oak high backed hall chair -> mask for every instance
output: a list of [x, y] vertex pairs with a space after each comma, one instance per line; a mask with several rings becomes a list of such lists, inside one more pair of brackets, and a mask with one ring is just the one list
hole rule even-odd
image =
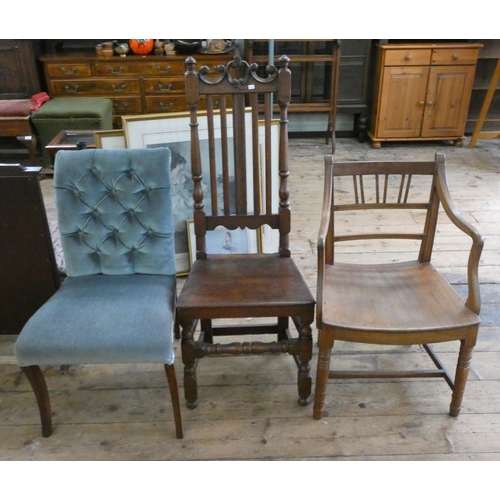
[[[306, 405], [310, 402], [311, 386], [312, 331], [310, 326], [314, 319], [314, 298], [292, 258], [289, 246], [290, 221], [287, 112], [291, 91], [291, 76], [288, 57], [281, 56], [278, 68], [268, 65], [266, 75], [257, 74], [257, 65], [251, 65], [237, 57], [226, 65], [215, 67], [216, 77], [206, 66], [195, 71], [195, 60], [191, 57], [186, 60], [186, 96], [191, 118], [191, 166], [194, 185], [193, 197], [196, 259], [177, 300], [177, 316], [182, 329], [182, 349], [185, 397], [189, 408], [195, 408], [198, 403], [196, 368], [198, 360], [206, 356], [275, 353], [290, 353], [297, 363], [299, 404]], [[249, 253], [248, 243], [265, 225], [277, 236], [271, 253]], [[214, 344], [214, 336], [243, 335], [252, 341]], [[213, 245], [213, 238], [222, 226], [223, 243]], [[289, 317], [298, 329], [298, 337], [292, 336], [289, 329]], [[279, 107], [279, 121], [273, 121], [272, 102]], [[244, 318], [259, 318], [260, 324], [242, 324]], [[198, 112], [203, 98], [207, 112]], [[227, 242], [228, 237], [240, 242], [235, 245]], [[194, 335], [199, 321], [200, 335]], [[214, 320], [230, 319], [231, 324]], [[249, 338], [250, 333], [265, 337]], [[272, 139], [277, 127], [280, 135]], [[268, 341], [268, 333], [275, 337], [273, 341]]]
[[172, 403], [177, 437], [182, 438], [182, 425], [174, 362], [173, 330], [175, 310], [176, 277], [170, 177], [170, 150], [166, 148], [152, 149], [62, 151], [57, 154], [54, 179], [55, 198], [61, 242], [65, 257], [67, 277], [58, 290], [30, 319], [21, 332], [15, 345], [15, 353], [18, 363], [32, 385], [38, 403], [42, 424], [42, 435], [47, 438], [52, 432], [52, 418], [49, 394], [40, 365], [67, 365], [123, 363], [161, 363], [165, 367]]
[[[435, 161], [363, 162], [336, 163], [331, 155], [325, 156], [325, 186], [322, 218], [318, 241], [317, 323], [319, 333], [319, 351], [314, 406], [314, 418], [321, 419], [324, 411], [328, 379], [384, 377], [443, 377], [453, 391], [449, 414], [455, 417], [459, 414], [479, 325], [480, 300], [478, 266], [484, 239], [459, 213], [453, 205], [446, 179], [444, 155], [436, 154]], [[337, 340], [370, 344], [393, 345], [422, 345], [434, 363], [435, 369], [400, 369], [371, 371], [330, 371], [333, 344]], [[451, 222], [467, 235], [472, 241], [472, 246], [468, 254], [468, 295], [465, 301], [431, 263], [431, 258], [440, 204]], [[429, 344], [456, 340], [461, 341], [454, 380]], [[390, 243], [397, 245], [398, 258], [380, 259], [370, 256], [371, 263], [363, 263], [358, 240], [371, 240], [370, 248], [379, 248]], [[340, 243], [351, 245], [354, 259], [340, 249]], [[382, 217], [393, 215], [393, 222], [383, 222]], [[406, 250], [400, 245], [410, 246], [413, 239], [413, 248]], [[365, 218], [366, 212], [372, 212], [371, 218]], [[348, 216], [357, 221], [349, 222]]]

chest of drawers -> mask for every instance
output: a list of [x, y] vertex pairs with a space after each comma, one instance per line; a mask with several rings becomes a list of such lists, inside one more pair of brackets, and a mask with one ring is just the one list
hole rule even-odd
[[[184, 80], [184, 62], [187, 56], [135, 56], [102, 58], [86, 53], [55, 53], [39, 57], [43, 64], [48, 93], [52, 97], [84, 97], [95, 96], [110, 98], [114, 104], [114, 126], [121, 129], [121, 116], [126, 115], [186, 111]], [[234, 53], [213, 55], [194, 54], [198, 67], [206, 65], [212, 68], [219, 64], [225, 64], [234, 57]]]

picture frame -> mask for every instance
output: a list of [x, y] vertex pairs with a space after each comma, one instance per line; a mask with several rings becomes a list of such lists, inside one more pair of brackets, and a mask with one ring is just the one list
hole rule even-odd
[[126, 147], [125, 138], [123, 130], [117, 130], [99, 130], [94, 132], [95, 144], [96, 149], [125, 149]]
[[[207, 231], [205, 238], [208, 254], [243, 254], [258, 253], [260, 246], [259, 237], [260, 239], [260, 232], [256, 230], [244, 229], [239, 229], [229, 230], [221, 226], [212, 231]], [[194, 223], [192, 219], [186, 221], [188, 240], [190, 267], [196, 259], [196, 247]]]
[[[189, 112], [175, 112], [141, 115], [122, 116], [122, 126], [124, 133], [126, 148], [168, 147], [171, 151], [172, 156], [171, 165], [171, 183], [174, 219], [177, 275], [181, 276], [188, 274], [190, 267], [189, 248], [186, 221], [193, 218], [193, 201], [192, 197], [193, 183], [191, 175], [190, 154], [191, 135], [190, 118]], [[198, 133], [203, 157], [208, 158], [208, 125], [206, 112], [200, 111], [198, 115]], [[220, 140], [220, 112], [214, 112], [216, 140]], [[209, 200], [210, 190], [206, 184], [209, 180], [207, 175], [204, 179], [204, 193], [206, 207], [210, 206]], [[246, 130], [251, 134], [251, 113], [249, 109], [245, 114]], [[232, 113], [228, 110], [227, 118], [228, 130], [228, 138], [232, 133]], [[247, 168], [250, 173], [252, 166], [252, 153], [249, 149], [247, 153]], [[253, 200], [253, 185], [249, 184], [247, 188], [247, 200]], [[231, 161], [234, 155], [228, 154]]]

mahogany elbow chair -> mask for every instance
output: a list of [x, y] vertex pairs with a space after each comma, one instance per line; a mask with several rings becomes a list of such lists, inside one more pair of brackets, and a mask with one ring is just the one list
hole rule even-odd
[[170, 184], [170, 150], [166, 148], [152, 149], [62, 151], [57, 154], [54, 181], [55, 197], [61, 241], [65, 257], [67, 277], [57, 291], [26, 323], [15, 344], [15, 353], [18, 363], [31, 384], [38, 403], [42, 424], [42, 435], [47, 438], [52, 432], [52, 417], [50, 399], [41, 365], [62, 365], [128, 363], [159, 363], [164, 365], [171, 396], [177, 438], [183, 437], [178, 391], [174, 366], [173, 332], [175, 312], [176, 282], [175, 256]]
[[[315, 419], [322, 419], [329, 379], [396, 377], [443, 377], [453, 391], [449, 414], [455, 417], [459, 414], [480, 322], [480, 299], [478, 267], [484, 240], [479, 232], [459, 214], [453, 205], [446, 179], [444, 154], [436, 154], [435, 161], [363, 162], [337, 163], [331, 155], [325, 156], [325, 185], [322, 218], [318, 240], [317, 325], [319, 332], [319, 350], [313, 415]], [[370, 344], [391, 345], [422, 345], [435, 364], [435, 369], [360, 371], [330, 371], [334, 341], [345, 341]], [[472, 239], [472, 246], [468, 258], [468, 296], [465, 301], [431, 263], [431, 258], [440, 203], [451, 222]], [[364, 264], [358, 261], [346, 261], [339, 250], [339, 243], [369, 240], [411, 240], [417, 241], [413, 260]], [[456, 340], [461, 341], [454, 379], [448, 372], [429, 344]], [[407, 212], [413, 222], [419, 220], [417, 214], [421, 213], [422, 227], [415, 230], [406, 223], [403, 232], [384, 232], [387, 226], [380, 227], [382, 214], [389, 215]], [[368, 211], [379, 212], [370, 220], [374, 223], [364, 231], [359, 225], [345, 222], [350, 214], [357, 216]], [[427, 191], [419, 185], [427, 179]]]
[[[276, 353], [287, 353], [293, 356], [298, 368], [297, 383], [300, 404], [307, 405], [310, 401], [312, 382], [310, 363], [312, 356], [312, 323], [314, 319], [314, 298], [292, 258], [289, 245], [290, 221], [287, 110], [291, 95], [291, 76], [288, 56], [281, 56], [278, 67], [268, 66], [263, 74], [259, 72], [257, 64], [250, 65], [237, 56], [225, 66], [219, 66], [211, 71], [206, 67], [195, 70], [195, 60], [190, 56], [186, 61], [186, 96], [191, 118], [191, 159], [196, 257], [177, 301], [177, 317], [182, 330], [182, 354], [184, 366], [184, 388], [187, 407], [193, 409], [198, 405], [196, 369], [198, 361], [206, 356]], [[269, 253], [239, 253], [228, 247], [223, 251], [207, 243], [208, 237], [220, 226], [231, 235], [241, 230], [253, 235], [266, 225], [277, 235], [276, 244]], [[214, 338], [222, 336], [245, 336], [247, 342], [214, 343]], [[259, 318], [259, 324], [242, 324], [244, 318]], [[298, 336], [292, 336], [289, 326], [290, 318], [298, 330]], [[279, 122], [273, 121], [273, 103], [279, 110]], [[279, 139], [272, 141], [273, 127], [279, 127]], [[198, 111], [203, 101], [208, 111]], [[194, 333], [199, 323], [200, 335]]]

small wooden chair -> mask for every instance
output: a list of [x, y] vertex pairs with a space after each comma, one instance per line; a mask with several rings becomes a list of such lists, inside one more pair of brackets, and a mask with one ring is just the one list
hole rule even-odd
[[[311, 386], [312, 331], [310, 326], [314, 319], [314, 298], [290, 255], [289, 240], [291, 214], [289, 202], [288, 167], [287, 109], [291, 92], [291, 76], [288, 57], [281, 56], [278, 67], [268, 66], [266, 75], [257, 74], [257, 65], [251, 65], [237, 57], [225, 66], [217, 66], [215, 78], [206, 66], [195, 71], [195, 60], [191, 57], [186, 60], [186, 95], [191, 118], [191, 166], [192, 170], [196, 248], [196, 259], [177, 300], [177, 317], [182, 329], [182, 354], [184, 365], [184, 389], [188, 408], [195, 408], [198, 403], [196, 368], [198, 359], [211, 355], [232, 354], [288, 353], [294, 357], [298, 367], [298, 383], [299, 403], [305, 405], [310, 402]], [[272, 253], [248, 253], [247, 247], [239, 255], [229, 248], [227, 256], [207, 243], [208, 237], [221, 226], [230, 236], [251, 239], [266, 224], [278, 237]], [[276, 336], [275, 341], [214, 344], [213, 337], [223, 335], [243, 335], [247, 337], [251, 334]], [[274, 318], [272, 324], [215, 325], [212, 320], [252, 318]], [[272, 120], [273, 93], [280, 110], [279, 124]], [[289, 318], [293, 319], [298, 331], [298, 337], [293, 338], [289, 330]], [[202, 333], [196, 341], [194, 335], [199, 320]], [[280, 135], [273, 141], [273, 129], [277, 125]], [[207, 112], [199, 112], [198, 107], [204, 100]], [[202, 163], [209, 173], [202, 179]], [[202, 156], [201, 145], [206, 147]]]
[[[319, 333], [319, 349], [313, 418], [321, 419], [323, 415], [328, 379], [395, 377], [444, 377], [453, 392], [449, 415], [457, 416], [460, 411], [473, 350], [478, 333], [480, 304], [478, 266], [484, 239], [454, 208], [446, 181], [444, 155], [437, 153], [435, 161], [365, 162], [335, 163], [331, 155], [325, 157], [325, 186], [322, 218], [318, 241], [317, 323]], [[428, 370], [417, 369], [405, 371], [330, 371], [331, 352], [335, 340], [384, 345], [405, 345], [422, 344], [438, 369]], [[434, 266], [430, 263], [440, 203], [452, 223], [473, 239], [468, 261], [468, 296], [465, 302]], [[337, 247], [340, 242], [382, 239], [387, 243], [399, 239], [414, 240], [418, 259], [399, 262], [362, 264], [358, 253], [354, 262], [343, 262]], [[461, 344], [454, 381], [429, 344], [459, 339]], [[391, 214], [399, 213], [393, 227], [404, 226], [404, 232], [384, 232], [382, 216], [392, 210]], [[350, 213], [358, 220], [367, 211], [377, 211], [372, 219], [374, 224], [363, 232], [361, 224], [346, 222]], [[420, 216], [424, 226], [415, 231], [410, 225], [416, 226]], [[427, 178], [427, 191], [419, 184]], [[348, 230], [338, 231], [340, 223]], [[409, 215], [406, 220], [402, 215], [405, 211]]]

